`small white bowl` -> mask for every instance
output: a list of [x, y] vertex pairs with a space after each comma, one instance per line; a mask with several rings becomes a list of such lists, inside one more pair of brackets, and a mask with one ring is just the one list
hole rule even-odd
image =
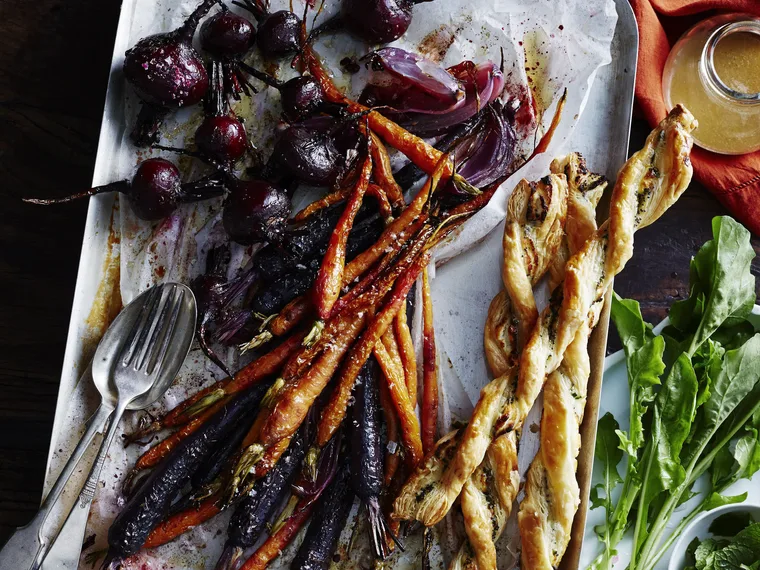
[[698, 516], [686, 527], [672, 550], [671, 558], [668, 566], [668, 570], [683, 570], [686, 564], [686, 551], [689, 545], [695, 537], [702, 539], [712, 536], [708, 529], [714, 520], [721, 515], [731, 512], [746, 512], [750, 513], [755, 521], [760, 522], [760, 505], [743, 503], [721, 506]]

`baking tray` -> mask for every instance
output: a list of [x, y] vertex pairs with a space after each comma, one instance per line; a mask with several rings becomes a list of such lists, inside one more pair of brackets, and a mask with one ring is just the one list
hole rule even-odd
[[[97, 343], [107, 324], [120, 307], [118, 257], [114, 252], [120, 247], [111, 230], [118, 217], [112, 195], [101, 195], [90, 200], [79, 267], [51, 441], [44, 490], [46, 494], [57, 475], [50, 472], [51, 461], [57, 450], [74, 388], [85, 373]], [[613, 180], [627, 157], [638, 44], [638, 37], [635, 19], [627, 0], [615, 0], [618, 19], [611, 50], [612, 62], [598, 71], [587, 105], [565, 150], [582, 152], [592, 170], [603, 173]], [[608, 328], [609, 295], [602, 317], [590, 340], [591, 372], [587, 410], [581, 430], [583, 443], [578, 461], [578, 474], [583, 500], [575, 521], [572, 541], [562, 563], [564, 570], [577, 568], [583, 538], [600, 392]], [[111, 69], [92, 185], [102, 185], [114, 179], [117, 167], [111, 160], [116, 155], [125, 129], [123, 108], [125, 83], [121, 71], [124, 52], [128, 49], [129, 26], [124, 23], [132, 17], [133, 3], [123, 2], [115, 40]], [[491, 255], [499, 263], [501, 252], [501, 234], [496, 229], [470, 252], [452, 260], [438, 272], [433, 286], [446, 287], [447, 268], [466, 261], [468, 256]], [[491, 299], [483, 299], [486, 306]]]

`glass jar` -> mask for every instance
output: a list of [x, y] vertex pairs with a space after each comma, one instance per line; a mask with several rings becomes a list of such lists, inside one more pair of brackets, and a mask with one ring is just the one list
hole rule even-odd
[[760, 18], [745, 14], [725, 14], [710, 18], [698, 24], [685, 33], [674, 46], [667, 59], [663, 74], [663, 96], [668, 109], [679, 103], [685, 105], [699, 122], [699, 126], [693, 133], [696, 145], [721, 154], [743, 154], [760, 149]]

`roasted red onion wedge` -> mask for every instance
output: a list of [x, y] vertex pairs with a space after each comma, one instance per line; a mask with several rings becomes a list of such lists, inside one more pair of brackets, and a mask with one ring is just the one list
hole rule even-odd
[[371, 53], [365, 58], [372, 72], [367, 87], [363, 90], [360, 101], [369, 106], [384, 105], [400, 112], [447, 113], [455, 110], [465, 104], [465, 90], [463, 84], [447, 70], [438, 64], [413, 53], [394, 47], [387, 47]]
[[496, 100], [482, 111], [483, 115], [482, 122], [477, 133], [470, 136], [470, 141], [463, 141], [454, 152], [455, 158], [459, 165], [458, 172], [463, 177], [472, 185], [479, 188], [483, 188], [500, 179], [510, 172], [512, 165], [516, 140], [516, 135], [510, 121], [509, 113], [500, 101]]
[[483, 108], [500, 96], [504, 88], [505, 82], [504, 75], [498, 66], [490, 61], [475, 65], [472, 61], [465, 61], [447, 70], [464, 86], [466, 95], [464, 103], [459, 105], [447, 112], [426, 112], [420, 111], [404, 113], [388, 113], [394, 120], [415, 134], [426, 137], [444, 134], [450, 128], [463, 122], [477, 114]]

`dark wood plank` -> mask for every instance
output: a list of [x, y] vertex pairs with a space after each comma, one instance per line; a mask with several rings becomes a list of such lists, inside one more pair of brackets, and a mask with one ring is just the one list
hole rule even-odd
[[0, 541], [4, 541], [11, 529], [28, 521], [39, 504], [81, 244], [86, 203], [60, 208], [42, 208], [20, 203], [21, 196], [62, 194], [66, 190], [90, 187], [119, 7], [119, 2], [44, 0], [33, 2], [6, 0], [0, 4], [0, 129], [0, 194], [0, 391]]

